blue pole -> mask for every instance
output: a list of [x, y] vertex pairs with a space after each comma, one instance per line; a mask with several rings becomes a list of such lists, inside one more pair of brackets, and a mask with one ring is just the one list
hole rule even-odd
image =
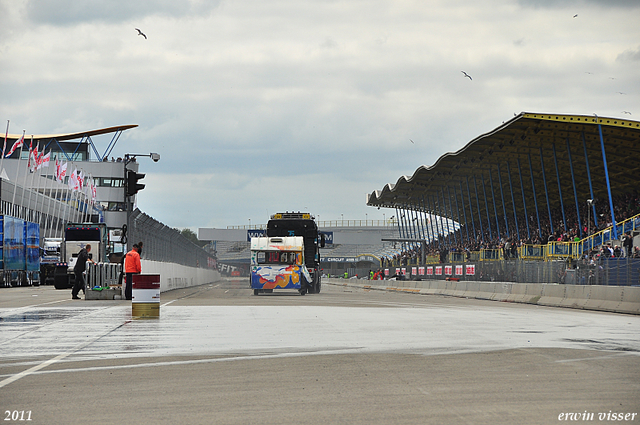
[[557, 158], [556, 152], [555, 143], [552, 143], [552, 148], [557, 179], [559, 193], [562, 215], [563, 219], [564, 231], [567, 232], [567, 227], [564, 208], [562, 194], [561, 183], [559, 173]]
[[[460, 232], [458, 236], [460, 237], [460, 244], [464, 243], [463, 242], [462, 227], [460, 220], [459, 209], [457, 209], [457, 218], [458, 228], [456, 231], [455, 224], [453, 224], [454, 232]], [[450, 191], [450, 187], [448, 185], [447, 187], [447, 191], [449, 199], [450, 209], [452, 218], [453, 220], [453, 213], [451, 197]], [[456, 207], [457, 205], [457, 198], [456, 201]]]
[[[470, 213], [472, 221], [474, 239], [477, 239], [477, 234], [475, 226], [475, 221], [473, 216], [472, 203], [472, 199], [470, 194], [469, 181], [468, 176], [467, 174], [466, 179], [468, 197], [470, 208]], [[462, 184], [461, 186], [461, 193], [462, 191]], [[482, 239], [482, 234], [481, 237]]]
[[426, 223], [430, 223], [430, 220], [428, 220], [427, 215], [427, 208], [425, 204], [424, 197], [424, 196], [421, 197], [422, 215], [422, 220], [424, 237], [429, 245], [432, 241], [432, 234], [430, 234], [428, 226]]
[[542, 238], [542, 231], [540, 221], [540, 216], [537, 202], [537, 198], [535, 188], [534, 178], [531, 160], [531, 156], [529, 152], [528, 154], [529, 166], [530, 170], [532, 185], [533, 194], [537, 220], [539, 233], [540, 238]]
[[[518, 240], [520, 240], [518, 221], [517, 216], [515, 202], [514, 194], [512, 184], [512, 177], [510, 171], [510, 165], [508, 161], [507, 162], [507, 167], [509, 183], [512, 202], [514, 213], [514, 220], [516, 228], [516, 232]], [[505, 213], [506, 215], [506, 210]]]
[[[431, 230], [438, 243], [438, 248], [440, 248], [440, 235], [437, 233], [439, 232], [438, 227], [438, 221], [433, 219], [435, 209], [434, 211], [431, 200], [431, 198], [429, 195], [429, 208], [431, 211], [429, 221], [430, 224], [431, 222]], [[433, 232], [433, 226], [435, 226], [436, 230], [437, 231]]]
[[489, 206], [486, 193], [486, 187], [483, 174], [481, 174], [482, 185], [484, 197], [486, 211], [487, 213], [488, 224], [489, 230], [489, 237], [491, 241], [493, 239], [492, 234], [491, 223]]
[[600, 123], [598, 121], [598, 129], [600, 138], [604, 168], [608, 193], [610, 210], [611, 214], [612, 223], [614, 234], [614, 239], [618, 239], [618, 235], [616, 222], [614, 213], [614, 209], [611, 191], [609, 176], [604, 143], [602, 131]]
[[396, 217], [398, 225], [399, 238], [401, 238], [403, 237], [402, 230], [401, 221], [398, 207], [397, 206], [395, 207], [396, 213]]
[[[449, 221], [448, 219], [448, 223], [451, 221], [453, 221], [453, 213], [451, 199], [449, 187], [447, 185], [447, 190], [449, 201], [450, 210], [450, 215], [451, 217]], [[451, 227], [453, 227], [454, 242], [457, 246], [457, 237], [456, 232], [455, 225], [452, 224]], [[444, 197], [444, 192], [443, 195]]]
[[[443, 219], [440, 202], [437, 198], [437, 192], [434, 196], [435, 200], [438, 201], [438, 215], [440, 223], [440, 227], [442, 232], [442, 236], [444, 236], [443, 241], [443, 246], [447, 247], [448, 243], [449, 243], [448, 238], [448, 234], [445, 234], [444, 224]], [[434, 204], [435, 206], [435, 201]]]
[[442, 186], [441, 185], [442, 203], [442, 208], [444, 211], [444, 217], [446, 220], [447, 235], [447, 239], [448, 247], [451, 248], [451, 232], [449, 224], [450, 220], [447, 216], [446, 205], [446, 203], [444, 195], [444, 190]]
[[550, 206], [548, 195], [548, 187], [547, 187], [545, 171], [543, 157], [543, 152], [542, 147], [539, 148], [540, 152], [541, 166], [543, 181], [545, 192], [546, 199], [548, 212], [550, 223], [551, 234], [555, 234], [553, 223]]
[[[459, 185], [460, 183], [461, 193], [461, 201], [463, 208], [463, 212], [465, 220], [465, 227], [467, 238], [467, 242], [470, 243], [469, 231], [468, 220], [466, 213], [462, 183], [460, 180]], [[456, 196], [456, 203], [457, 201], [457, 194], [454, 186], [454, 196]]]
[[501, 177], [501, 171], [499, 163], [497, 164], [498, 174], [499, 184], [501, 196], [501, 198], [503, 206], [503, 214], [505, 222], [505, 229], [507, 237], [508, 239], [510, 236], [510, 232], [508, 224], [506, 208], [503, 191], [503, 189]]
[[572, 162], [572, 158], [569, 141], [569, 136], [566, 139], [567, 150], [570, 168], [574, 195], [575, 202], [579, 229], [579, 233], [581, 240], [583, 236], [579, 203], [576, 186], [573, 167]]
[[436, 219], [434, 224], [436, 229], [436, 233], [438, 242], [438, 248], [441, 248], [442, 246], [441, 236], [440, 229], [438, 225], [438, 218], [437, 220], [438, 215], [436, 214], [435, 205], [435, 204], [431, 196], [429, 196], [429, 200], [431, 205], [432, 215], [432, 216], [435, 215]]
[[[595, 201], [590, 171], [590, 167], [589, 163], [585, 137], [583, 131], [581, 134], [583, 143], [583, 147], [584, 151], [586, 166], [587, 173], [589, 184], [591, 199]], [[598, 224], [596, 211], [595, 206], [595, 202], [593, 202], [592, 205], [593, 216], [596, 229], [598, 228]]]
[[497, 213], [496, 199], [493, 182], [492, 177], [492, 170], [490, 167], [489, 171], [490, 183], [492, 198], [494, 209], [494, 213], [496, 221], [496, 224], [498, 239], [501, 239], [501, 234], [499, 226], [498, 211]]
[[519, 157], [517, 157], [517, 161], [519, 176], [520, 181], [521, 185], [521, 189], [523, 200], [524, 211], [526, 224], [527, 226], [527, 235], [528, 239], [531, 239], [530, 228], [528, 218], [526, 203], [525, 191], [524, 188], [522, 175], [521, 166], [519, 159]]
[[[457, 197], [457, 193], [454, 185], [454, 197], [456, 205], [458, 220], [459, 224], [461, 222], [461, 218], [459, 212], [459, 205]], [[467, 241], [469, 244], [468, 222], [467, 224], [466, 213], [465, 211], [464, 213], [464, 202], [463, 205], [463, 209], [465, 221], [464, 227], [465, 226]], [[462, 230], [461, 232], [461, 243], [463, 239], [462, 234]]]
[[481, 232], [481, 237], [484, 242], [484, 232], [482, 222], [481, 212], [479, 202], [479, 197], [478, 193], [476, 177], [474, 173], [474, 186], [476, 195], [477, 207]]

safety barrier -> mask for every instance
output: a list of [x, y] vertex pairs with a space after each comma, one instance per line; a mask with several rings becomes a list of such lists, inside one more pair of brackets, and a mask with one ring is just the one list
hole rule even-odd
[[549, 242], [546, 246], [546, 258], [549, 259], [577, 258], [580, 256], [580, 249], [579, 251], [580, 242]]
[[524, 245], [518, 248], [518, 253], [520, 260], [534, 260], [541, 261], [545, 259], [545, 245]]
[[442, 295], [498, 301], [513, 302], [555, 307], [561, 307], [633, 314], [640, 315], [640, 286], [595, 286], [552, 284], [513, 283], [507, 282], [461, 282], [440, 280], [420, 281], [381, 281], [329, 279], [325, 278], [322, 283], [337, 285], [370, 289], [407, 292], [428, 295]]
[[119, 280], [120, 273], [122, 269], [122, 265], [119, 263], [91, 263], [87, 262], [87, 288], [100, 287], [106, 287], [115, 286], [121, 283]]

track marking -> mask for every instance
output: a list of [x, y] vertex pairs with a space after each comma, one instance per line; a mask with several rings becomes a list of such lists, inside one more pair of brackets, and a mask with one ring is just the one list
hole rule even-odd
[[0, 389], [22, 378], [36, 373], [40, 370], [57, 362], [79, 351], [103, 337], [110, 333], [131, 322], [131, 320], [126, 320], [126, 321], [118, 325], [104, 333], [93, 338], [88, 341], [83, 342], [77, 345], [70, 350], [51, 359], [45, 361], [29, 369], [11, 376], [1, 381], [0, 382]]
[[354, 348], [331, 350], [293, 352], [272, 354], [224, 357], [218, 358], [177, 361], [164, 361], [149, 363], [143, 363], [123, 365], [103, 366], [88, 367], [82, 368], [62, 369], [43, 371], [39, 372], [39, 370], [64, 358], [83, 348], [96, 340], [95, 339], [89, 342], [76, 347], [70, 352], [47, 361], [26, 371], [0, 382], [0, 388], [5, 385], [30, 374], [43, 374], [62, 373], [85, 372], [124, 369], [146, 368], [151, 367], [173, 366], [199, 364], [227, 362], [246, 360], [258, 360], [309, 356], [313, 355], [344, 354], [358, 353], [362, 352], [362, 348]]
[[586, 358], [568, 359], [560, 360], [556, 360], [555, 363], [564, 363], [584, 361], [595, 360], [608, 359], [620, 357], [633, 355], [637, 356], [640, 355], [640, 353], [634, 352], [624, 352], [622, 353], [618, 353], [605, 356], [592, 357]]

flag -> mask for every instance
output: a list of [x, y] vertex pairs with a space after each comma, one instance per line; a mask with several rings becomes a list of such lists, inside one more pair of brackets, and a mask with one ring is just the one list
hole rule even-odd
[[90, 174], [88, 181], [88, 187], [91, 199], [91, 204], [95, 206], [97, 192], [94, 180], [92, 175]]
[[9, 152], [6, 155], [6, 157], [8, 157], [13, 154], [14, 151], [19, 148], [23, 146], [24, 138], [24, 133], [13, 145]]
[[84, 187], [84, 183], [85, 177], [84, 173], [81, 169], [78, 176], [78, 190], [83, 190]]
[[51, 150], [45, 156], [43, 151], [40, 157], [38, 162], [37, 169], [40, 169], [45, 167], [49, 167]]
[[58, 182], [63, 183], [67, 173], [67, 164], [65, 161], [64, 165], [61, 161], [57, 166], [56, 174], [56, 178]]
[[36, 170], [38, 159], [38, 146], [36, 146], [33, 150], [32, 147], [32, 141], [30, 144], [29, 151], [29, 155], [28, 168], [32, 173]]
[[70, 174], [68, 185], [70, 190], [73, 190], [78, 191], [80, 187], [79, 186], [79, 180], [78, 178], [77, 169], [73, 169], [75, 170]]

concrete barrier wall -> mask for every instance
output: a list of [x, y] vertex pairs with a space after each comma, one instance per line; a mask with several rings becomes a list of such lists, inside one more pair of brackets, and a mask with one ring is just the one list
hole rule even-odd
[[184, 266], [180, 264], [160, 262], [148, 260], [141, 260], [142, 274], [159, 274], [161, 279], [161, 292], [164, 292], [175, 289], [201, 285], [221, 280], [220, 273], [216, 270]]
[[573, 285], [565, 284], [541, 284], [498, 282], [473, 282], [436, 280], [416, 281], [375, 281], [352, 279], [347, 280], [334, 278], [323, 278], [324, 283], [365, 288], [373, 290], [385, 290], [417, 293], [425, 295], [443, 295], [500, 301], [524, 303], [549, 306], [585, 309], [621, 313], [640, 314], [640, 287], [622, 286]]

